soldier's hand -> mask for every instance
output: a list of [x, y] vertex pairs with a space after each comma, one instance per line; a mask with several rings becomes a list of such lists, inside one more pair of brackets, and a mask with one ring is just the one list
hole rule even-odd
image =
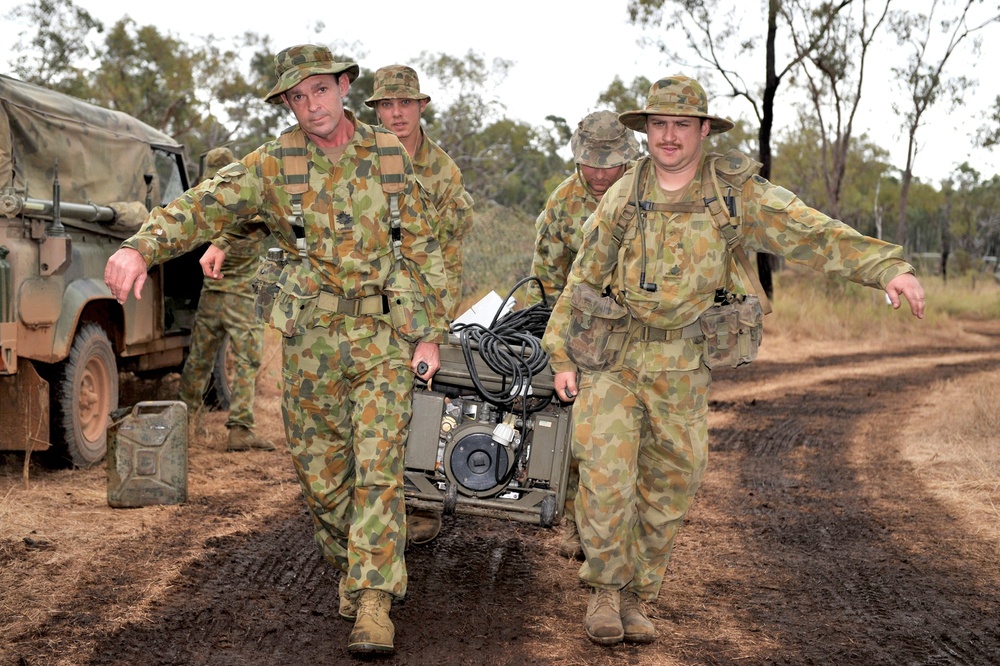
[[925, 293], [915, 275], [907, 273], [896, 277], [887, 284], [885, 290], [893, 308], [897, 309], [901, 306], [900, 296], [905, 297], [913, 315], [921, 319], [924, 317], [925, 299]]
[[113, 296], [119, 303], [124, 304], [131, 288], [137, 300], [141, 300], [141, 292], [146, 280], [148, 267], [141, 254], [136, 250], [129, 248], [121, 248], [109, 258], [105, 271], [105, 282], [111, 291]]
[[221, 279], [223, 276], [221, 269], [222, 264], [226, 256], [225, 252], [213, 244], [209, 244], [208, 248], [199, 261], [205, 277], [213, 279]]
[[554, 376], [554, 387], [558, 398], [564, 402], [570, 402], [574, 400], [578, 392], [576, 371], [557, 372]]
[[426, 342], [421, 342], [416, 345], [410, 366], [414, 371], [418, 377], [425, 381], [429, 381], [440, 367], [440, 357], [438, 344]]

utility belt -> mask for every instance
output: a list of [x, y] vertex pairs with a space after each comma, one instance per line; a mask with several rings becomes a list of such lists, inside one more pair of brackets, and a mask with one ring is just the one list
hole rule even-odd
[[321, 290], [316, 304], [317, 309], [356, 317], [363, 315], [381, 315], [388, 314], [390, 310], [388, 297], [383, 294], [376, 294], [359, 298], [349, 298], [337, 295], [325, 290]]
[[756, 358], [763, 331], [763, 313], [759, 300], [754, 296], [724, 294], [722, 299], [703, 313], [695, 322], [679, 329], [664, 329], [647, 326], [634, 319], [626, 306], [618, 303], [612, 296], [599, 294], [584, 282], [574, 288], [571, 300], [572, 313], [566, 331], [565, 349], [571, 360], [582, 369], [594, 371], [609, 371], [620, 367], [628, 341], [659, 342], [700, 338], [703, 362], [710, 368], [725, 367], [736, 367], [750, 363]]

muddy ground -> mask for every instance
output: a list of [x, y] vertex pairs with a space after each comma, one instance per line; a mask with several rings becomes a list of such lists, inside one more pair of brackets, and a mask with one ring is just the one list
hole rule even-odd
[[[959, 424], [970, 418], [973, 395], [1000, 377], [1000, 323], [967, 321], [942, 334], [895, 341], [800, 345], [767, 338], [759, 360], [747, 368], [717, 372], [714, 386], [709, 472], [678, 539], [665, 587], [651, 611], [661, 638], [653, 645], [604, 648], [589, 643], [582, 630], [587, 593], [576, 577], [577, 566], [556, 555], [559, 531], [488, 518], [450, 517], [437, 541], [407, 552], [410, 587], [405, 602], [393, 608], [398, 652], [386, 664], [1000, 664], [1000, 446], [995, 433], [973, 441], [952, 436]], [[222, 415], [206, 416], [206, 435], [191, 446], [188, 504], [124, 510], [107, 507], [104, 469], [53, 472], [31, 464], [25, 483], [22, 454], [0, 456], [0, 665], [237, 665], [351, 663], [344, 646], [351, 625], [337, 617], [337, 576], [320, 558], [289, 461], [282, 452], [225, 453]], [[275, 440], [281, 436], [273, 354], [260, 390], [260, 431]]]

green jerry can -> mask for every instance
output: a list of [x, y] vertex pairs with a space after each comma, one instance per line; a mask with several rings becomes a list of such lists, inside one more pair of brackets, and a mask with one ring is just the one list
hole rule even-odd
[[108, 504], [116, 508], [130, 508], [161, 504], [179, 504], [187, 501], [187, 446], [188, 422], [187, 407], [182, 401], [147, 401], [138, 403], [122, 418], [114, 418], [108, 432], [107, 470], [108, 474]]

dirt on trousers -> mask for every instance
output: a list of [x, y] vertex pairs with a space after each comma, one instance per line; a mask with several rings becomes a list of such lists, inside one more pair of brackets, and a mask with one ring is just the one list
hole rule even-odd
[[[491, 518], [448, 517], [438, 539], [406, 552], [410, 586], [405, 601], [393, 607], [397, 652], [380, 664], [830, 664], [1000, 664], [1000, 495], [996, 482], [1000, 451], [996, 437], [965, 447], [948, 435], [966, 415], [972, 389], [1000, 376], [1000, 322], [969, 322], [944, 335], [873, 344], [783, 345], [780, 338], [767, 340], [757, 363], [714, 373], [708, 473], [678, 538], [663, 590], [650, 610], [660, 638], [652, 645], [603, 648], [590, 643], [582, 630], [588, 592], [577, 578], [578, 565], [557, 555], [560, 532]], [[224, 415], [207, 415], [205, 437], [191, 446], [188, 504], [123, 510], [107, 507], [105, 470], [51, 471], [32, 465], [26, 489], [22, 477], [23, 454], [0, 458], [0, 665], [256, 665], [353, 663], [345, 648], [351, 624], [338, 617], [337, 574], [321, 558], [286, 452], [225, 453]], [[282, 436], [277, 391], [269, 378], [259, 396], [259, 432], [276, 440]]]

